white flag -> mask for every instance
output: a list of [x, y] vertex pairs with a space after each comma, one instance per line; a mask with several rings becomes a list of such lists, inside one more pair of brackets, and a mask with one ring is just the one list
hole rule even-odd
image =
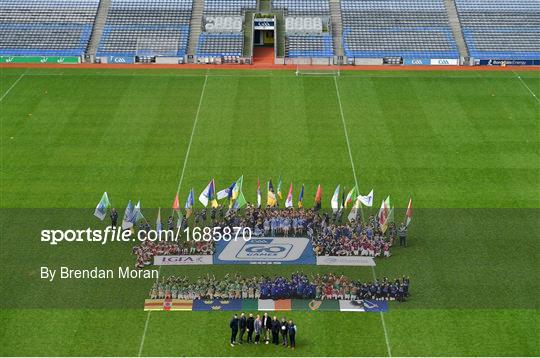
[[374, 195], [373, 192], [373, 188], [369, 194], [365, 196], [360, 195], [357, 197], [357, 201], [358, 199], [362, 205], [369, 207], [372, 207], [373, 203], [373, 199]]
[[199, 197], [199, 201], [202, 203], [204, 207], [207, 207], [208, 205], [209, 199], [212, 183], [212, 181], [210, 181], [210, 182], [207, 186], [201, 193]]
[[335, 190], [335, 191], [331, 200], [331, 206], [333, 210], [334, 213], [338, 211], [339, 209], [339, 195], [340, 185], [338, 185]]

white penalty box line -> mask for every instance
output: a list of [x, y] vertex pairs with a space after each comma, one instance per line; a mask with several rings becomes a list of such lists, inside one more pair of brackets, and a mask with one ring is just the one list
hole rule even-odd
[[[200, 113], [206, 88], [207, 82], [209, 76], [205, 75], [204, 83], [202, 87], [198, 105], [195, 116], [190, 137], [183, 164], [180, 174], [180, 177], [177, 189], [177, 192], [179, 192], [181, 188], [183, 181], [186, 167], [190, 152]], [[150, 319], [151, 311], [152, 310], [148, 311], [142, 336], [137, 356], [141, 357], [143, 350]], [[159, 273], [161, 273], [162, 264], [159, 268]]]
[[[350, 160], [356, 187], [358, 187], [358, 182], [356, 174], [356, 171], [349, 139], [343, 108], [337, 78], [336, 76], [333, 76], [333, 79], [337, 96], [342, 123]], [[387, 330], [383, 312], [378, 312], [380, 313], [381, 323], [383, 329], [388, 356], [388, 357], [392, 357], [391, 348], [388, 332]], [[376, 275], [374, 266], [371, 266], [372, 273], [374, 281], [376, 279]]]

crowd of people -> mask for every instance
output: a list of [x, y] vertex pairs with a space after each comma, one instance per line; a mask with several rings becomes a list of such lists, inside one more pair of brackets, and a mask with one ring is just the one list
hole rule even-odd
[[[226, 210], [222, 207], [211, 209], [209, 215], [207, 209], [197, 210], [193, 212], [193, 220], [183, 219], [180, 225], [180, 230], [188, 226], [229, 227], [250, 227], [253, 237], [267, 236], [274, 237], [286, 236], [285, 237], [303, 236], [311, 239], [315, 256], [358, 256], [391, 257], [390, 249], [399, 238], [402, 245], [407, 235], [407, 228], [403, 223], [398, 227], [392, 222], [384, 233], [381, 229], [375, 216], [368, 217], [365, 221], [361, 220], [351, 222], [342, 220], [341, 215], [313, 209], [260, 209], [249, 206], [243, 211], [239, 212]], [[137, 255], [136, 266], [141, 267], [152, 263], [152, 258], [157, 255], [211, 255], [214, 251], [214, 242], [197, 242], [181, 239], [177, 242], [170, 241], [157, 243], [145, 241], [138, 246], [133, 248], [133, 254]], [[169, 217], [167, 224], [168, 230], [177, 230], [173, 217]], [[141, 223], [138, 230], [149, 230], [150, 226], [146, 223]]]
[[[233, 347], [238, 344], [252, 344], [259, 344], [264, 341], [267, 344], [271, 343], [276, 345], [280, 345], [280, 336], [281, 338], [281, 345], [293, 349], [296, 347], [296, 339], [297, 327], [293, 320], [282, 317], [281, 321], [275, 316], [272, 318], [265, 312], [262, 318], [257, 314], [255, 318], [252, 314], [247, 315], [242, 312], [239, 318], [237, 314], [234, 314], [229, 324], [231, 331], [230, 345]], [[246, 335], [246, 340], [244, 341], [244, 335]]]
[[149, 294], [151, 299], [163, 299], [167, 298], [192, 300], [197, 299], [313, 299], [337, 299], [348, 300], [371, 299], [405, 301], [409, 294], [410, 279], [405, 276], [391, 280], [386, 277], [368, 282], [363, 282], [359, 280], [353, 280], [346, 276], [330, 273], [321, 275], [317, 274], [309, 278], [304, 273], [297, 272], [288, 277], [279, 276], [271, 278], [263, 276], [243, 277], [238, 274], [233, 276], [228, 274], [223, 279], [218, 279], [213, 275], [208, 274], [203, 277], [198, 277], [196, 281], [191, 281], [185, 276], [171, 276], [155, 282]]

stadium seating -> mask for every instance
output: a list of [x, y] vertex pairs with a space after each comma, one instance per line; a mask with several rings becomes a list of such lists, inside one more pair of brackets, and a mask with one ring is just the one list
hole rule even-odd
[[242, 15], [246, 10], [253, 9], [257, 9], [257, 0], [205, 0], [204, 7], [204, 14], [221, 15]]
[[333, 56], [333, 46], [332, 37], [328, 34], [323, 34], [319, 35], [286, 35], [285, 55], [292, 58], [305, 57], [322, 57], [327, 58]]
[[419, 58], [458, 58], [459, 54], [448, 20], [443, 0], [341, 0], [341, 6], [345, 55], [352, 58], [408, 57]]
[[82, 56], [87, 48], [100, 0], [1, 0], [0, 5], [0, 55], [21, 56]]
[[[242, 56], [244, 47], [244, 35], [243, 30], [240, 32], [202, 32], [199, 37], [196, 52], [196, 56], [200, 58], [222, 58], [227, 62], [235, 62], [238, 58]], [[256, 10], [258, 6], [257, 0], [205, 0], [204, 9], [204, 16], [245, 16], [245, 10]]]
[[290, 16], [295, 15], [317, 15], [330, 16], [330, 5], [328, 0], [272, 0], [272, 6], [274, 9], [285, 10], [286, 15]]
[[320, 33], [297, 34], [293, 33], [286, 33], [285, 38], [285, 56], [292, 58], [328, 58], [334, 56], [332, 37], [329, 31], [328, 26], [330, 15], [330, 5], [329, 0], [272, 0], [272, 6], [274, 9], [283, 10], [287, 16], [302, 17], [320, 17], [326, 20], [326, 32]]
[[189, 37], [189, 26], [192, 8], [192, 0], [112, 0], [97, 53], [97, 56], [166, 56], [181, 57], [185, 55]]
[[540, 59], [540, 0], [492, 0], [488, 1], [470, 0], [456, 0], [456, 6], [469, 52], [472, 57], [480, 59]]
[[202, 32], [200, 36], [196, 53], [200, 56], [213, 57], [222, 57], [231, 56], [238, 57], [242, 56], [244, 37], [242, 33], [227, 34]]

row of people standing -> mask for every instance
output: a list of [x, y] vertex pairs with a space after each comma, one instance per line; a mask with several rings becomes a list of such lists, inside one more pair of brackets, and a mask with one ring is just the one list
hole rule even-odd
[[281, 345], [295, 349], [296, 341], [296, 333], [297, 329], [296, 325], [292, 320], [288, 320], [283, 316], [280, 322], [276, 315], [272, 318], [265, 312], [262, 318], [257, 314], [255, 318], [252, 313], [247, 316], [242, 312], [239, 318], [237, 314], [234, 314], [229, 324], [231, 331], [230, 345], [233, 347], [237, 344], [244, 344], [244, 336], [246, 336], [246, 343], [260, 344], [264, 341], [265, 344], [271, 344], [279, 345], [281, 340]]

